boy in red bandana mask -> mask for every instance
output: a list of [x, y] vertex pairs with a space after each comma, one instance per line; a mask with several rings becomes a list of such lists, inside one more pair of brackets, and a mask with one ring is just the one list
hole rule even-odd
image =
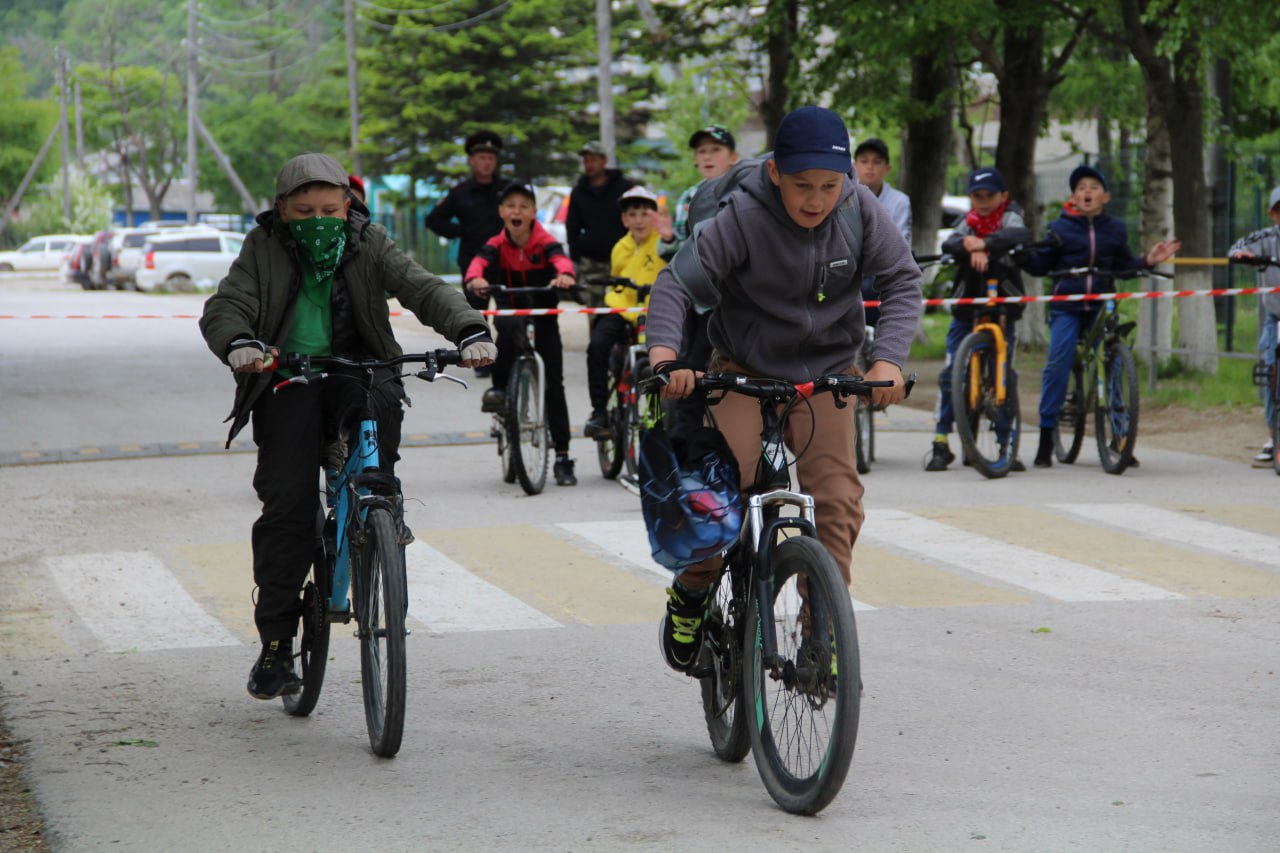
[[[1019, 269], [1003, 252], [1022, 244], [1029, 244], [1034, 236], [1025, 224], [1020, 207], [1009, 199], [1002, 174], [996, 168], [980, 168], [970, 174], [968, 188], [972, 209], [942, 246], [942, 253], [955, 256], [958, 266], [953, 297], [986, 297], [986, 278], [994, 276], [1001, 281], [1001, 296], [1024, 293]], [[949, 447], [948, 437], [954, 422], [951, 398], [951, 374], [954, 355], [960, 343], [972, 329], [975, 309], [971, 306], [952, 306], [953, 318], [946, 337], [946, 362], [939, 376], [940, 392], [935, 412], [936, 429], [925, 471], [943, 471], [956, 458]], [[1016, 374], [1012, 367], [1015, 339], [1014, 321], [1023, 311], [1022, 305], [1011, 305], [1006, 308], [1009, 321], [1004, 331], [1008, 341], [1009, 383], [1016, 386]], [[1011, 464], [1011, 471], [1023, 471], [1026, 467], [1016, 457]]]

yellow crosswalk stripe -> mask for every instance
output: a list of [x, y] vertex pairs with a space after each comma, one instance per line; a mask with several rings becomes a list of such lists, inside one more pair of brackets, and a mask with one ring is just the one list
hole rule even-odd
[[602, 625], [656, 622], [664, 601], [660, 579], [643, 577], [586, 554], [570, 542], [543, 529], [531, 526], [512, 526], [465, 530], [431, 531], [420, 535], [433, 546], [477, 575], [498, 586], [562, 624]]

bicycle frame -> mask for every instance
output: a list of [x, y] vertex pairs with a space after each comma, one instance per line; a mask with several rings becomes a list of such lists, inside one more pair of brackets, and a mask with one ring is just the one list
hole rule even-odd
[[335, 561], [331, 592], [328, 604], [330, 614], [346, 615], [345, 621], [350, 618], [351, 604], [348, 594], [351, 588], [352, 568], [351, 549], [353, 532], [362, 527], [371, 506], [384, 505], [399, 522], [403, 509], [399, 495], [375, 494], [371, 487], [385, 482], [385, 477], [365, 475], [366, 471], [380, 467], [377, 420], [371, 417], [363, 417], [360, 423], [356, 446], [349, 453], [343, 468], [339, 473], [336, 486], [335, 527]]
[[1093, 411], [1099, 399], [1105, 399], [1105, 390], [1107, 378], [1106, 344], [1118, 341], [1123, 341], [1132, 324], [1127, 328], [1117, 324], [1117, 302], [1108, 299], [1087, 332], [1078, 342], [1076, 358], [1085, 371], [1087, 394], [1084, 402], [1086, 411]]
[[[991, 316], [989, 311], [983, 313], [982, 317], [973, 327], [972, 332], [988, 331], [992, 334], [996, 349], [995, 382], [996, 404], [1003, 405], [1007, 395], [1007, 342], [1002, 323], [993, 318], [987, 319]], [[972, 360], [967, 367], [969, 374], [969, 403], [971, 407], [977, 407], [981, 391], [981, 379], [978, 360]], [[998, 297], [998, 279], [986, 279], [988, 297]]]

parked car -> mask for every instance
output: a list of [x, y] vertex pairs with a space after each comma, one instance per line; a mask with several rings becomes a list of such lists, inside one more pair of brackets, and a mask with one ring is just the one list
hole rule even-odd
[[167, 290], [186, 292], [216, 285], [228, 272], [232, 263], [239, 255], [245, 235], [213, 230], [201, 232], [184, 231], [152, 235], [142, 250], [142, 263], [135, 275], [136, 288], [142, 291], [151, 290], [163, 285]]
[[568, 209], [568, 199], [572, 188], [568, 186], [556, 185], [535, 186], [537, 197], [537, 219], [567, 251], [566, 232], [565, 225]]
[[135, 275], [142, 262], [144, 245], [154, 236], [194, 232], [215, 234], [218, 230], [209, 225], [159, 222], [135, 227], [122, 228], [115, 232], [111, 242], [111, 264], [108, 276], [109, 282], [118, 288], [135, 287]]
[[92, 255], [93, 236], [78, 237], [69, 251], [65, 253], [62, 268], [63, 277], [66, 283], [79, 286], [86, 290], [93, 290], [93, 285], [89, 277]]
[[963, 222], [971, 206], [969, 198], [965, 196], [944, 195], [942, 202], [942, 212], [940, 228], [937, 233], [934, 253], [940, 253], [942, 245], [952, 233], [957, 225]]
[[47, 272], [59, 270], [67, 253], [74, 245], [80, 235], [48, 235], [33, 237], [15, 251], [0, 252], [0, 272], [25, 271]]

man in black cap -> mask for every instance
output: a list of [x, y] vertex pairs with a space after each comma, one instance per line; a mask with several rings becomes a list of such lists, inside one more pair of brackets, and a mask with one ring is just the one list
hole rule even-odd
[[566, 220], [566, 233], [569, 253], [577, 268], [578, 282], [585, 285], [589, 304], [595, 306], [604, 305], [605, 287], [591, 284], [591, 277], [609, 276], [611, 271], [611, 255], [614, 245], [628, 233], [618, 214], [619, 198], [635, 184], [623, 176], [620, 170], [607, 168], [607, 153], [599, 141], [592, 141], [583, 145], [579, 152], [583, 163], [583, 172], [571, 192]]
[[[480, 130], [467, 137], [464, 146], [472, 173], [470, 177], [451, 188], [447, 195], [427, 214], [425, 222], [427, 227], [444, 238], [459, 240], [457, 261], [460, 273], [464, 273], [480, 247], [489, 239], [502, 231], [503, 224], [498, 214], [499, 195], [502, 185], [497, 176], [502, 140], [498, 134], [489, 130]], [[467, 298], [471, 306], [481, 311], [488, 306], [488, 300], [466, 291]]]

